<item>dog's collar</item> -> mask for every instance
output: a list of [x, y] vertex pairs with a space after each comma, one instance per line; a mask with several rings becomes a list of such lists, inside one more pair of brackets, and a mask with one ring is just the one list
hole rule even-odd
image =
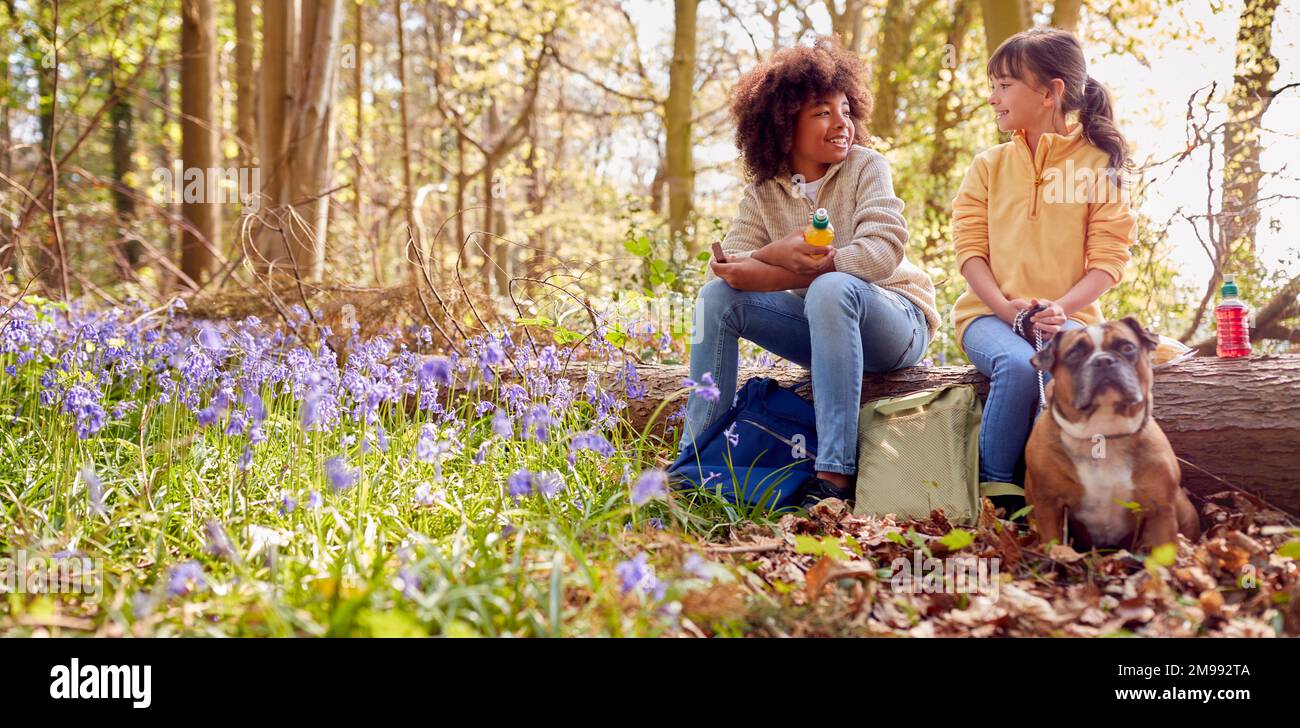
[[1133, 431], [1113, 434], [1104, 433], [1096, 433], [1090, 434], [1083, 432], [1081, 426], [1064, 418], [1060, 413], [1055, 404], [1055, 399], [1053, 395], [1050, 399], [1050, 408], [1052, 416], [1064, 434], [1073, 438], [1083, 440], [1091, 440], [1098, 434], [1107, 439], [1125, 437], [1136, 434], [1144, 429], [1151, 415], [1151, 398], [1146, 396], [1143, 419]]

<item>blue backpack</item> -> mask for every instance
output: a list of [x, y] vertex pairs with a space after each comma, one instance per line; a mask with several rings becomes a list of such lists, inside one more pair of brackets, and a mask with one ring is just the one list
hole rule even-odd
[[807, 378], [788, 389], [772, 378], [756, 377], [749, 379], [738, 392], [734, 405], [683, 450], [667, 470], [670, 483], [679, 488], [704, 488], [717, 493], [734, 503], [780, 510], [798, 505], [805, 481], [814, 474], [817, 442], [814, 406], [794, 391], [811, 381]]

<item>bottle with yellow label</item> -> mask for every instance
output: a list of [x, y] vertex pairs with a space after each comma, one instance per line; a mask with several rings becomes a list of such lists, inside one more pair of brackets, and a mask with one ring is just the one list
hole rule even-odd
[[804, 231], [804, 239], [808, 244], [818, 246], [828, 246], [832, 244], [834, 239], [834, 228], [830, 223], [828, 213], [825, 208], [818, 208], [814, 213], [811, 223]]

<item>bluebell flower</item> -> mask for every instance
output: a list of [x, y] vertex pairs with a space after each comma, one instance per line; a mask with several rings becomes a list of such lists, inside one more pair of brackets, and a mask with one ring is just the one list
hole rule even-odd
[[252, 463], [253, 455], [251, 445], [246, 444], [243, 449], [237, 463], [238, 472], [244, 472], [248, 470]]
[[313, 388], [307, 395], [304, 401], [302, 411], [302, 422], [304, 429], [309, 429], [313, 426], [321, 423], [323, 419], [323, 415], [321, 406], [321, 402], [323, 395], [319, 389]]
[[643, 399], [647, 389], [645, 385], [640, 381], [634, 360], [628, 360], [624, 368], [622, 380], [623, 379], [629, 399], [639, 400]]
[[539, 364], [542, 370], [554, 373], [560, 370], [560, 363], [554, 345], [548, 345], [542, 349], [539, 355]]
[[513, 437], [513, 427], [511, 419], [503, 410], [498, 409], [493, 418], [492, 425], [493, 432], [497, 435], [505, 438], [509, 438]]
[[417, 598], [420, 594], [421, 583], [418, 574], [408, 565], [402, 565], [397, 572], [397, 585], [400, 589], [403, 595], [411, 599]]
[[414, 499], [417, 505], [424, 506], [429, 506], [445, 502], [445, 493], [440, 489], [434, 490], [431, 483], [422, 483], [415, 488], [414, 495]]
[[584, 450], [591, 450], [603, 458], [608, 458], [613, 456], [615, 452], [614, 448], [604, 436], [600, 433], [588, 430], [577, 433], [570, 442], [570, 453], [575, 453]]
[[236, 411], [231, 414], [229, 422], [225, 430], [225, 434], [229, 436], [243, 434], [246, 427], [246, 422], [244, 413], [240, 411]]
[[450, 386], [452, 382], [452, 369], [450, 361], [446, 357], [438, 356], [427, 359], [420, 367], [419, 374], [421, 385], [430, 382], [435, 382], [443, 385]]
[[620, 581], [620, 591], [625, 594], [635, 590], [639, 590], [645, 593], [662, 595], [659, 582], [656, 577], [654, 567], [649, 565], [647, 554], [642, 553], [629, 560], [625, 560], [616, 566], [615, 571]]
[[555, 423], [548, 410], [547, 406], [539, 404], [532, 407], [524, 416], [521, 422], [521, 430], [537, 441], [544, 443], [548, 441], [548, 435], [549, 427]]
[[723, 431], [729, 444], [733, 447], [737, 446], [739, 441], [739, 435], [735, 430], [737, 423], [733, 422], [730, 426]]
[[207, 588], [202, 565], [195, 561], [191, 560], [173, 567], [169, 570], [167, 592], [173, 596], [183, 596], [195, 591]]
[[220, 332], [215, 325], [205, 324], [201, 326], [197, 339], [199, 344], [215, 358], [219, 359], [223, 358], [228, 348], [226, 343]]
[[533, 491], [532, 474], [525, 468], [521, 468], [508, 478], [508, 491], [511, 496], [516, 498], [528, 495]]
[[355, 484], [359, 477], [359, 470], [348, 466], [343, 456], [335, 456], [326, 460], [324, 465], [326, 474], [333, 488], [337, 491], [345, 490]]
[[694, 391], [704, 399], [711, 402], [716, 402], [720, 397], [720, 390], [715, 386], [711, 372], [707, 372], [702, 375], [700, 384], [696, 386]]
[[286, 494], [283, 496], [280, 511], [283, 516], [293, 512], [296, 508], [297, 502], [292, 496]]
[[490, 445], [490, 441], [485, 441], [481, 443], [472, 459], [472, 463], [475, 465], [481, 465], [485, 461], [488, 451]]
[[322, 504], [323, 500], [319, 492], [315, 490], [309, 492], [308, 503], [308, 507], [312, 509], [318, 509]]
[[234, 552], [224, 528], [216, 519], [209, 519], [204, 526], [208, 538], [207, 545], [208, 552], [218, 557], [233, 557]]
[[65, 413], [74, 415], [76, 425], [76, 429], [79, 439], [87, 439], [97, 433], [102, 427], [106, 418], [106, 413], [99, 400], [99, 395], [80, 385], [69, 387], [65, 395], [63, 409]]
[[555, 471], [542, 471], [536, 474], [535, 485], [537, 492], [547, 498], [552, 498], [562, 490], [564, 486], [564, 481], [562, 475]]
[[416, 443], [416, 455], [417, 459], [423, 462], [433, 462], [438, 456], [441, 450], [440, 444], [438, 440], [436, 428], [432, 423], [425, 423], [422, 427]]
[[693, 552], [688, 555], [683, 564], [684, 571], [694, 577], [704, 579], [711, 579], [708, 567], [708, 562], [697, 553]]
[[259, 393], [250, 388], [244, 391], [242, 398], [242, 402], [245, 407], [247, 413], [254, 421], [259, 423], [265, 420], [267, 413], [264, 401]]
[[484, 364], [489, 366], [502, 364], [506, 360], [504, 352], [499, 344], [494, 341], [489, 341], [484, 348], [480, 360]]
[[660, 469], [652, 469], [644, 472], [639, 476], [632, 490], [631, 501], [634, 505], [641, 505], [653, 499], [667, 497], [667, 477], [666, 472]]

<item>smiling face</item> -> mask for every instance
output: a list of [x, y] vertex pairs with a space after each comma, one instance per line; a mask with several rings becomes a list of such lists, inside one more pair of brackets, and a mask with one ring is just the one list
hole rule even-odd
[[[1006, 76], [994, 76], [990, 78], [991, 89], [989, 103], [993, 109], [999, 130], [1007, 133], [1018, 129], [1035, 129], [1050, 128], [1050, 123], [1056, 108], [1060, 90], [1053, 87], [1039, 87], [1028, 81]], [[1063, 83], [1057, 79], [1054, 84], [1063, 87]]]
[[844, 160], [855, 138], [855, 128], [848, 99], [841, 90], [815, 94], [798, 111], [791, 154], [791, 167], [794, 172], [802, 174], [810, 181], [820, 178], [829, 166]]

